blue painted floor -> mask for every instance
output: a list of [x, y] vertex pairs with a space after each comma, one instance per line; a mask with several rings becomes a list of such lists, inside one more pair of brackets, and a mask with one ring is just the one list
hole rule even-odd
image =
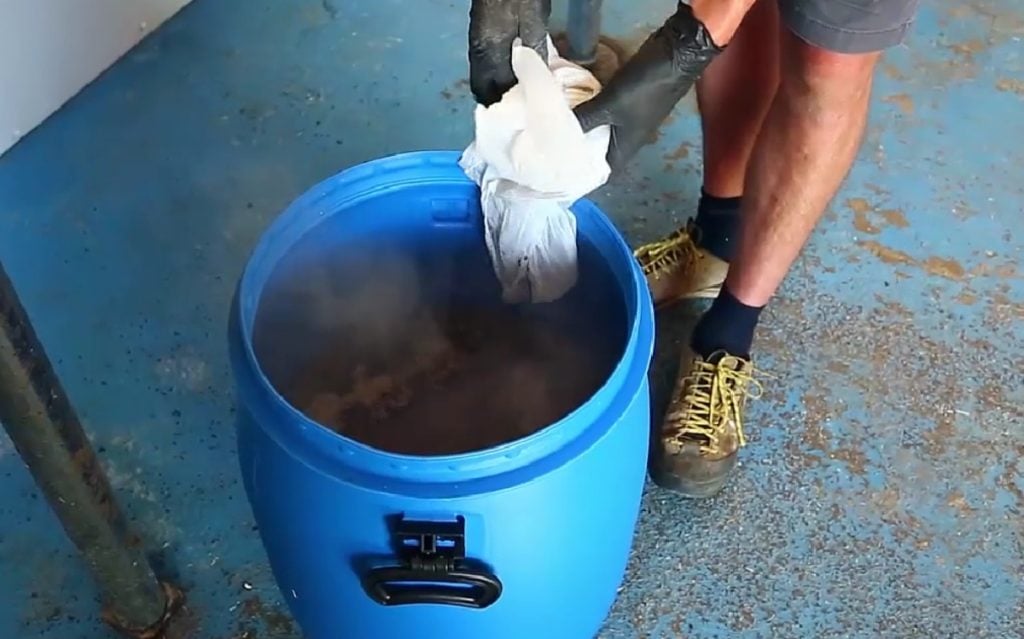
[[[1024, 282], [1022, 220], [1024, 150], [1024, 9], [1014, 0], [926, 2], [910, 43], [888, 54], [880, 70], [869, 131], [857, 166], [763, 322], [757, 347], [770, 378], [765, 398], [752, 406], [750, 445], [736, 481], [714, 501], [694, 504], [653, 488], [646, 493], [630, 574], [602, 637], [1024, 637]], [[236, 467], [224, 325], [233, 285], [256, 238], [276, 213], [307, 186], [353, 163], [409, 149], [462, 148], [470, 138], [472, 105], [465, 80], [465, 4], [446, 1], [197, 0], [0, 160], [0, 253], [93, 440], [128, 515], [162, 564], [187, 590], [199, 638], [296, 637], [270, 578]], [[89, 639], [113, 636], [97, 620], [97, 592], [6, 439], [0, 448], [0, 638]], [[648, 241], [679, 224], [694, 210], [700, 175], [698, 119], [689, 101], [625, 175], [596, 195], [632, 242]], [[662, 19], [670, 4], [661, 0], [607, 1], [606, 32], [633, 45]], [[673, 373], [674, 351], [695, 308], [662, 318], [656, 381], [663, 387]]]

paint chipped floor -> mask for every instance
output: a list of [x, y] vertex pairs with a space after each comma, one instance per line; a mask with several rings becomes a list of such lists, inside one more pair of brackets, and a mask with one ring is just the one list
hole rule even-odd
[[[737, 480], [714, 501], [693, 504], [652, 488], [646, 496], [628, 579], [602, 637], [1024, 637], [1022, 509], [1024, 505], [1024, 292], [1021, 167], [1024, 162], [1024, 8], [1012, 0], [926, 2], [910, 44], [885, 56], [868, 134], [857, 167], [763, 322], [758, 345], [761, 366], [773, 376], [751, 415], [752, 440]], [[126, 511], [162, 567], [187, 588], [203, 639], [296, 637], [270, 578], [236, 471], [224, 322], [234, 282], [259, 232], [298, 192], [347, 165], [412, 148], [462, 148], [470, 137], [472, 104], [465, 84], [465, 7], [443, 0], [334, 3], [317, 0], [198, 0], [0, 160], [0, 253], [93, 439]], [[96, 593], [74, 552], [6, 440], [0, 440], [0, 637], [88, 639], [112, 636], [96, 620]], [[635, 244], [680, 225], [693, 210], [699, 186], [698, 122], [690, 101], [625, 175], [596, 197]], [[633, 45], [664, 17], [670, 2], [606, 2], [606, 32]], [[661, 318], [657, 380], [663, 389], [673, 373], [674, 353], [696, 308]]]

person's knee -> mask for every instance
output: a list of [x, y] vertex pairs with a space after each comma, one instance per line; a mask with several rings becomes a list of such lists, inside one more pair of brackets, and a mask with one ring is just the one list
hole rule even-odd
[[783, 38], [782, 53], [780, 61], [781, 90], [795, 95], [806, 94], [843, 100], [855, 99], [859, 95], [869, 93], [874, 70], [882, 52], [851, 54], [833, 52], [806, 42], [791, 33], [786, 33]]

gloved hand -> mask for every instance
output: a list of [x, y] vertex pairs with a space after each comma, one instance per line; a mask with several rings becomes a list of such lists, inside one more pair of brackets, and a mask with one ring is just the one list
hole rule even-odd
[[551, 10], [550, 0], [472, 0], [470, 15], [469, 41], [470, 83], [472, 93], [479, 103], [488, 106], [498, 101], [506, 91], [517, 83], [511, 65], [511, 47], [515, 38], [520, 37], [524, 45], [536, 51], [547, 61], [547, 25]]
[[694, 16], [690, 7], [680, 2], [676, 11], [615, 74], [600, 93], [592, 99], [576, 107], [575, 112], [585, 132], [605, 124], [611, 125], [611, 139], [607, 158], [614, 171], [619, 169], [643, 146], [649, 141], [677, 103], [689, 90], [707, 66], [722, 49], [716, 45], [704, 25]]

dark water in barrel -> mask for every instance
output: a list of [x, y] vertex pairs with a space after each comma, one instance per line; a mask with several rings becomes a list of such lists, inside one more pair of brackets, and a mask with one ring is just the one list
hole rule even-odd
[[262, 367], [281, 394], [294, 406], [325, 427], [379, 449], [411, 455], [442, 455], [485, 449], [529, 435], [562, 418], [585, 402], [607, 379], [623, 349], [620, 323], [611, 320], [600, 299], [579, 293], [552, 304], [512, 306], [489, 297], [452, 294], [490, 265], [484, 262], [468, 272], [465, 265], [438, 267], [436, 260], [418, 261], [401, 252], [374, 250], [372, 258], [348, 252], [325, 263], [302, 259], [282, 266], [261, 300], [255, 331], [255, 348]]
[[438, 455], [483, 449], [526, 436], [562, 418], [587, 400], [607, 378], [611, 356], [565, 324], [543, 315], [517, 312], [512, 309], [450, 308], [425, 310], [421, 319], [414, 319], [394, 338], [406, 348], [390, 350], [387, 355], [351, 359], [328, 353], [284, 389], [284, 395], [311, 418], [347, 436], [383, 450], [416, 455]]

